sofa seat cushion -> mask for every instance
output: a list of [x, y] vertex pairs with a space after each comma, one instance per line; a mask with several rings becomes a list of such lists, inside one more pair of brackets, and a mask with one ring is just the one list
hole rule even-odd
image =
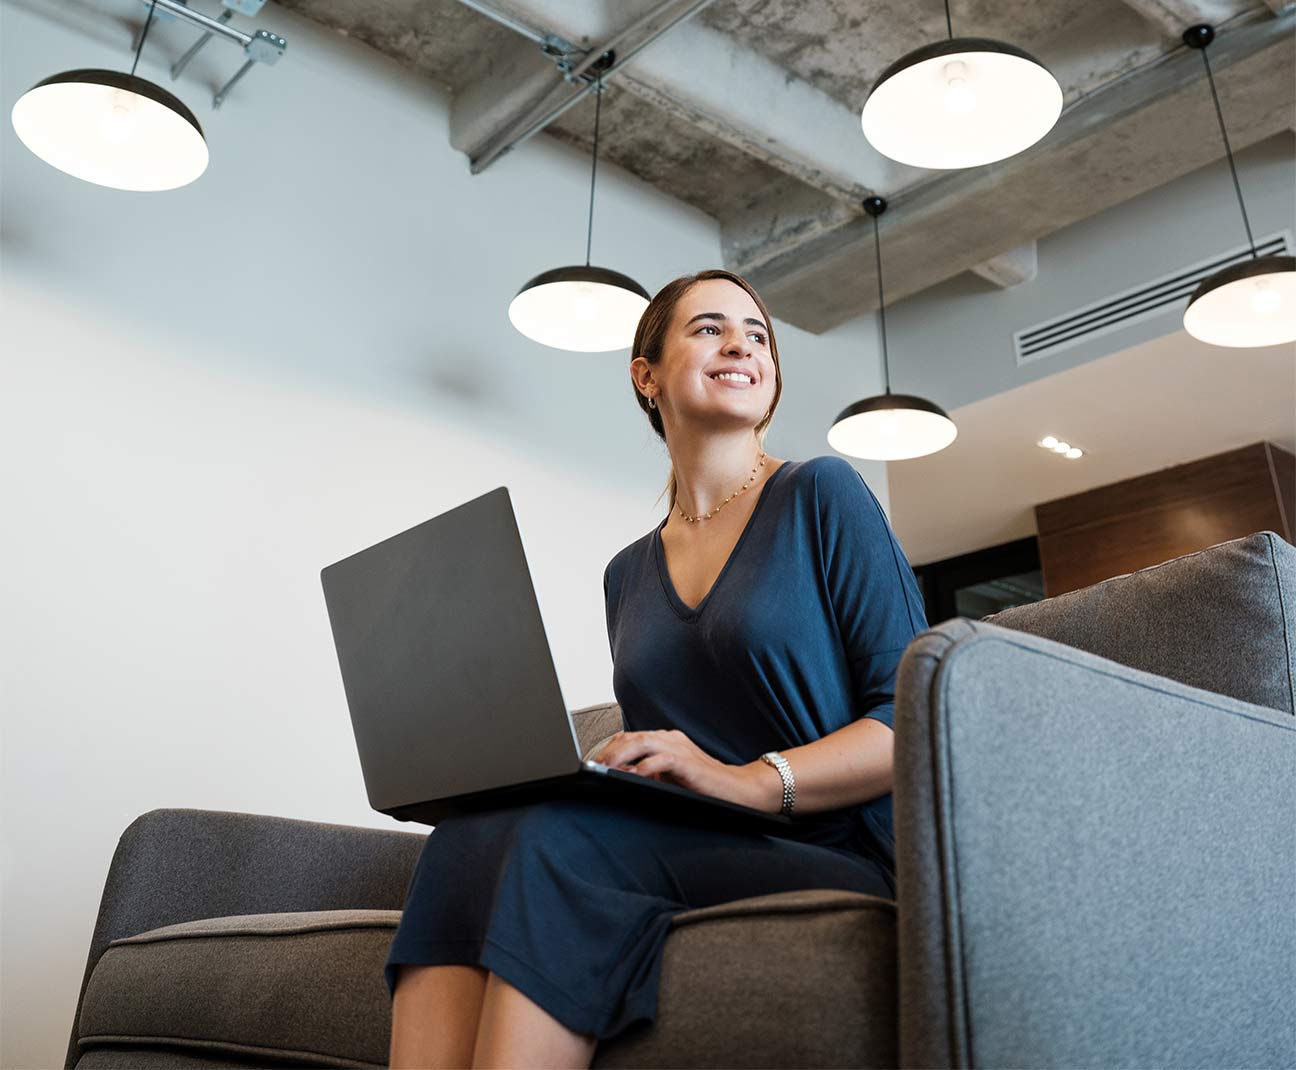
[[100, 1065], [89, 1054], [105, 1047], [163, 1047], [240, 1060], [319, 1066], [387, 1067], [389, 1054], [391, 1009], [382, 969], [400, 918], [400, 911], [353, 909], [230, 916], [172, 924], [111, 942], [96, 965], [86, 989], [78, 1031], [81, 1066]]
[[899, 1065], [897, 979], [896, 902], [851, 891], [827, 889], [772, 893], [677, 914], [664, 951], [657, 1016], [653, 1023], [637, 1023], [597, 1047], [592, 1068], [713, 1067], [894, 1067]]

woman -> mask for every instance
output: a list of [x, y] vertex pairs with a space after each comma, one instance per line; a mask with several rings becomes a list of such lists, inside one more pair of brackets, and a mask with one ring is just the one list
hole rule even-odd
[[874, 496], [848, 461], [832, 455], [795, 462], [768, 457], [761, 444], [782, 390], [778, 356], [766, 306], [742, 277], [718, 269], [676, 279], [657, 294], [639, 321], [629, 366], [638, 402], [671, 454], [670, 513], [655, 530], [614, 555], [603, 576], [615, 691], [626, 725], [593, 756], [604, 763], [770, 812], [788, 811], [783, 774], [767, 753], [781, 754], [791, 775], [791, 837], [693, 828], [641, 808], [563, 799], [444, 820], [432, 831], [414, 875], [385, 973], [393, 998], [392, 1067], [589, 1066], [598, 1042], [655, 1017], [662, 952], [675, 913], [786, 889], [836, 888], [895, 898], [891, 789], [894, 680], [901, 653], [926, 622], [913, 574]]

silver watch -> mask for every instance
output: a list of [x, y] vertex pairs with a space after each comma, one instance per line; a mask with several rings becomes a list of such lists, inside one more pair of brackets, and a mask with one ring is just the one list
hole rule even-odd
[[783, 783], [783, 796], [781, 813], [791, 816], [795, 801], [795, 781], [788, 761], [777, 750], [761, 754], [761, 760], [772, 766], [778, 771]]

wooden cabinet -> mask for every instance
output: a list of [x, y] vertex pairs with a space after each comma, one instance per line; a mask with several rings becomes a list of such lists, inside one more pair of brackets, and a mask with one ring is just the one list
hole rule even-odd
[[1037, 505], [1035, 509], [1044, 593], [1050, 597], [1261, 530], [1273, 530], [1291, 543], [1296, 540], [1296, 456], [1268, 441], [1259, 443]]

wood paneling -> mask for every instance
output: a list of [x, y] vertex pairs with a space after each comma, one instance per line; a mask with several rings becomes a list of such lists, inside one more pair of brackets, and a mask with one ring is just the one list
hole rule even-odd
[[1053, 596], [1261, 530], [1272, 530], [1293, 542], [1293, 515], [1296, 510], [1296, 457], [1272, 443], [1260, 443], [1037, 505], [1035, 509], [1045, 594]]

